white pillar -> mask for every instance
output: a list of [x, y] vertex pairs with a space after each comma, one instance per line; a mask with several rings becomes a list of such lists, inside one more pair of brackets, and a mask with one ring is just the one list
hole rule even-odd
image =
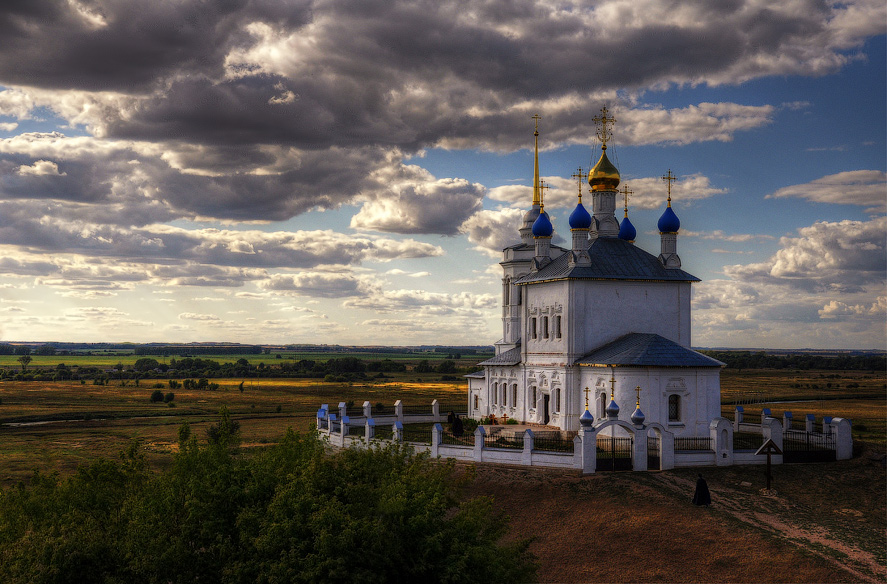
[[367, 418], [365, 424], [365, 438], [368, 444], [375, 436], [375, 420], [372, 418]]
[[482, 455], [484, 446], [484, 441], [486, 434], [486, 432], [483, 426], [478, 426], [474, 434], [475, 443], [474, 444], [474, 460], [477, 462], [481, 462], [483, 457]]
[[443, 429], [440, 423], [435, 423], [432, 429], [431, 454], [432, 458], [437, 458], [439, 455], [439, 447], [442, 441], [442, 437]]
[[596, 470], [597, 430], [592, 427], [581, 427], [577, 436], [581, 442], [577, 445], [574, 440], [574, 453], [577, 446], [581, 452], [581, 461], [582, 475], [594, 474]]
[[715, 457], [715, 462], [716, 466], [731, 466], [733, 463], [733, 428], [727, 419], [720, 417], [712, 419], [709, 426]]
[[852, 426], [850, 420], [842, 418], [833, 418], [832, 424], [835, 434], [836, 460], [846, 460], [852, 458], [853, 452]]
[[785, 433], [792, 429], [793, 415], [791, 411], [785, 411], [783, 415], [783, 429]]
[[523, 444], [523, 448], [521, 462], [523, 465], [532, 466], [532, 452], [534, 445], [534, 432], [529, 428], [525, 430]]
[[633, 467], [633, 471], [644, 471], [648, 470], [647, 450], [647, 433], [645, 428], [634, 428], [634, 444]]
[[741, 406], [736, 406], [735, 409], [734, 421], [733, 426], [734, 432], [740, 432], [740, 425], [743, 421], [744, 417], [744, 408]]
[[395, 407], [395, 413], [397, 420], [402, 424], [404, 419], [403, 410], [403, 404], [401, 400], [397, 400], [394, 405]]
[[434, 399], [432, 402], [432, 414], [436, 422], [441, 421], [440, 414], [440, 405], [438, 400]]
[[[777, 420], [771, 417], [763, 419], [762, 430], [764, 439], [770, 439], [780, 450], [784, 449], [782, 424]], [[772, 464], [782, 464], [783, 460], [783, 455], [772, 455]]]
[[363, 413], [364, 417], [368, 419], [372, 417], [372, 406], [371, 404], [368, 400], [363, 402]]
[[399, 443], [403, 442], [403, 426], [402, 422], [398, 420], [393, 424], [392, 429], [392, 441]]

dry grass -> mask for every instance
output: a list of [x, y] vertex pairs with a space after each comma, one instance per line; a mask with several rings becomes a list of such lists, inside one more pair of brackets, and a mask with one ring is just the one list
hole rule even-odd
[[[769, 404], [775, 415], [788, 408], [799, 418], [804, 413], [847, 417], [867, 426], [874, 438], [858, 458], [840, 463], [778, 466], [774, 471], [775, 498], [759, 495], [764, 482], [762, 467], [704, 468], [715, 503], [709, 510], [688, 504], [696, 471], [684, 468], [660, 473], [609, 473], [580, 478], [573, 473], [486, 465], [476, 468], [477, 479], [467, 487], [466, 495], [493, 495], [500, 510], [511, 516], [514, 537], [535, 537], [532, 549], [541, 562], [540, 578], [547, 582], [713, 582], [824, 582], [887, 581], [887, 502], [887, 482], [883, 467], [869, 456], [883, 454], [887, 410], [879, 379], [856, 373], [860, 388], [852, 393], [870, 395], [873, 399], [815, 400], [789, 404]], [[148, 403], [152, 387], [84, 386], [77, 383], [0, 383], [0, 422], [71, 417], [92, 420], [16, 427], [0, 425], [0, 484], [7, 486], [28, 478], [34, 470], [69, 472], [99, 456], [114, 457], [133, 437], [141, 440], [154, 467], [164, 467], [175, 448], [178, 427], [186, 420], [199, 436], [214, 419], [224, 403], [241, 424], [244, 445], [257, 447], [276, 442], [288, 426], [307, 431], [321, 402], [335, 406], [341, 401], [423, 404], [436, 397], [447, 404], [465, 400], [464, 383], [414, 383], [388, 380], [382, 383], [346, 384], [274, 379], [245, 381], [243, 393], [238, 388], [241, 380], [222, 380], [219, 391], [175, 391], [177, 407]], [[790, 388], [799, 378], [794, 372], [741, 372], [723, 372], [724, 400], [759, 383], [773, 389], [772, 398], [809, 398], [811, 390]], [[763, 406], [745, 406], [747, 416], [754, 418]], [[815, 372], [806, 374], [811, 383], [823, 383]], [[837, 398], [842, 392], [830, 391], [820, 395]], [[724, 406], [724, 412], [732, 419], [733, 406]]]

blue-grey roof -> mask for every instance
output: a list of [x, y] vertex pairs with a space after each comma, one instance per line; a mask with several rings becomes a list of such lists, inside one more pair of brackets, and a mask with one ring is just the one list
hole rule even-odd
[[567, 253], [554, 259], [547, 265], [538, 271], [516, 280], [514, 284], [528, 284], [545, 281], [568, 279], [601, 279], [696, 282], [700, 279], [680, 269], [666, 269], [656, 257], [633, 244], [614, 237], [599, 237], [592, 242], [588, 251], [592, 264], [585, 266], [569, 266], [571, 254]]
[[483, 371], [477, 371], [479, 372], [474, 372], [469, 374], [463, 375], [463, 377], [468, 378], [484, 378], [487, 374]]
[[645, 333], [629, 333], [591, 352], [577, 360], [575, 364], [589, 366], [606, 366], [610, 365], [627, 366], [675, 367], [722, 367], [724, 363], [682, 346], [657, 334]]
[[506, 351], [492, 358], [479, 363], [478, 365], [489, 365], [506, 366], [515, 365], [521, 363], [521, 351], [520, 347], [517, 347]]

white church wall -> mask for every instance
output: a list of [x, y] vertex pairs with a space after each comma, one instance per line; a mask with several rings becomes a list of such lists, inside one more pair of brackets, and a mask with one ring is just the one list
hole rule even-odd
[[569, 282], [573, 288], [573, 306], [578, 307], [567, 315], [567, 327], [572, 353], [577, 358], [630, 332], [656, 333], [687, 348], [690, 344], [690, 284], [683, 282], [601, 281], [578, 280]]

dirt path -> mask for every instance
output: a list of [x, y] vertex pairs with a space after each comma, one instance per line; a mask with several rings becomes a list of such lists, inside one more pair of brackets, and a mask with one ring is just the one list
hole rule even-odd
[[[836, 566], [851, 573], [861, 581], [879, 584], [887, 581], [887, 567], [878, 561], [875, 555], [847, 542], [847, 535], [841, 535], [818, 523], [802, 527], [796, 519], [803, 520], [796, 504], [774, 490], [768, 492], [763, 489], [754, 494], [721, 485], [712, 495], [712, 507], [744, 523], [786, 540], [801, 548], [826, 560]], [[656, 473], [648, 476], [653, 482], [679, 496], [684, 496], [695, 488], [694, 480], [668, 473]], [[857, 511], [846, 509], [850, 521]]]

